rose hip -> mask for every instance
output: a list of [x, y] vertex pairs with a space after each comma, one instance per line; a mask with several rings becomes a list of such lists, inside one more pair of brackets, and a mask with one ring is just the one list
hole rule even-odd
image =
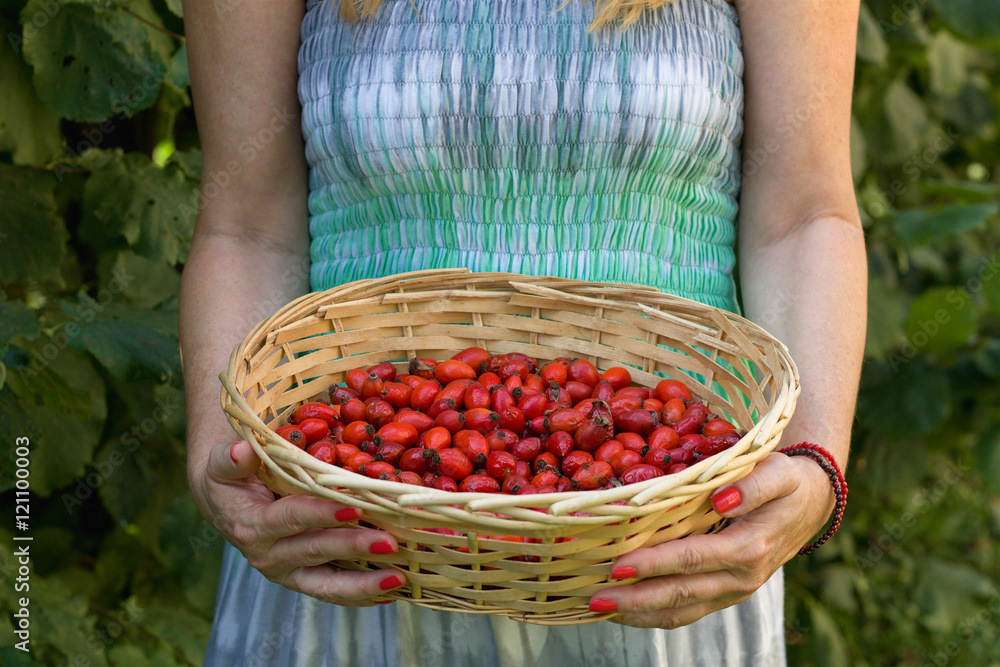
[[484, 474], [472, 474], [463, 479], [457, 488], [461, 492], [496, 493], [500, 492], [500, 484], [496, 479]]
[[509, 451], [510, 447], [519, 439], [515, 432], [501, 428], [491, 431], [486, 434], [486, 438], [491, 451]]
[[629, 432], [637, 434], [643, 437], [648, 436], [658, 425], [658, 417], [655, 412], [639, 408], [624, 413], [619, 417], [614, 418], [615, 429], [619, 432]]
[[466, 428], [466, 414], [453, 409], [447, 409], [442, 411], [435, 417], [434, 421], [435, 427], [443, 427], [453, 434]]
[[399, 410], [410, 406], [410, 398], [412, 394], [412, 390], [408, 385], [397, 382], [388, 382], [383, 385], [381, 395], [382, 399], [391, 405], [394, 409]]
[[613, 455], [609, 462], [615, 475], [620, 477], [624, 471], [631, 467], [643, 463], [643, 457], [637, 452], [625, 449]]
[[577, 488], [585, 490], [594, 489], [604, 485], [609, 481], [612, 475], [612, 469], [609, 463], [602, 461], [591, 461], [580, 466], [571, 478], [576, 484]]
[[559, 431], [545, 436], [541, 441], [542, 447], [545, 451], [550, 452], [560, 459], [574, 449], [575, 442], [573, 436], [567, 432]]
[[736, 427], [731, 423], [721, 418], [716, 418], [708, 421], [704, 426], [701, 433], [707, 438], [713, 436], [720, 436], [729, 433], [735, 433]]
[[529, 484], [529, 481], [524, 476], [513, 474], [503, 479], [501, 489], [502, 493], [517, 494], [520, 488]]
[[416, 444], [419, 434], [414, 426], [401, 422], [393, 421], [380, 428], [376, 434], [381, 437], [383, 441], [389, 441], [401, 444], [405, 447], [410, 447]]
[[666, 404], [671, 398], [679, 398], [686, 402], [692, 401], [693, 397], [689, 389], [684, 383], [677, 380], [669, 379], [664, 379], [659, 382], [654, 390], [655, 397]]
[[644, 464], [633, 465], [622, 473], [621, 479], [624, 484], [632, 484], [642, 482], [662, 476], [665, 474], [664, 470], [656, 466], [642, 463]]
[[657, 428], [648, 436], [647, 441], [651, 449], [656, 448], [671, 449], [678, 445], [679, 438], [676, 432], [670, 426], [661, 426]]
[[475, 466], [480, 467], [485, 466], [490, 449], [487, 441], [485, 437], [482, 433], [472, 430], [465, 429], [455, 433], [452, 437], [452, 445], [466, 456]]
[[435, 426], [422, 434], [418, 441], [421, 448], [439, 451], [450, 447], [452, 438], [452, 433], [446, 428], [442, 426]]
[[336, 453], [334, 443], [328, 440], [320, 440], [310, 445], [306, 448], [306, 452], [318, 460], [322, 461], [329, 464], [336, 464]]
[[317, 418], [305, 419], [297, 426], [305, 437], [305, 442], [302, 446], [305, 444], [312, 444], [326, 438], [330, 433], [330, 426], [325, 420]]
[[410, 406], [414, 409], [426, 412], [432, 405], [435, 398], [441, 389], [441, 386], [435, 381], [429, 380], [420, 384], [411, 392], [410, 401]]
[[414, 427], [419, 434], [421, 434], [434, 427], [434, 420], [425, 414], [414, 410], [399, 410], [394, 417], [395, 421], [401, 423], [408, 424]]
[[464, 428], [485, 433], [498, 427], [500, 416], [488, 408], [475, 408], [464, 411]]
[[496, 479], [502, 481], [513, 474], [515, 470], [517, 461], [513, 455], [508, 452], [500, 450], [501, 451], [492, 451], [487, 455], [486, 470], [487, 474]]
[[673, 427], [679, 436], [682, 436], [699, 432], [706, 420], [707, 414], [707, 410], [702, 402], [696, 402], [690, 404], [682, 417]]
[[616, 392], [621, 390], [630, 385], [632, 381], [630, 372], [626, 369], [620, 366], [616, 366], [608, 369], [601, 374], [600, 381], [609, 383]]
[[430, 462], [430, 468], [441, 475], [446, 476], [458, 482], [473, 473], [473, 463], [459, 450], [454, 448], [450, 448], [437, 452], [437, 458], [432, 458]]
[[559, 469], [559, 460], [555, 455], [550, 452], [543, 452], [534, 458], [532, 464], [532, 468], [536, 473], [548, 468]]
[[459, 361], [469, 366], [474, 369], [478, 369], [484, 361], [490, 358], [490, 353], [482, 347], [469, 347], [454, 354], [451, 358], [452, 360]]
[[541, 453], [542, 449], [541, 439], [537, 437], [531, 437], [523, 438], [512, 445], [510, 451], [514, 457], [522, 461], [531, 462]]
[[564, 475], [572, 477], [581, 466], [594, 460], [590, 453], [584, 451], [576, 450], [566, 455], [562, 460], [561, 465], [561, 469]]

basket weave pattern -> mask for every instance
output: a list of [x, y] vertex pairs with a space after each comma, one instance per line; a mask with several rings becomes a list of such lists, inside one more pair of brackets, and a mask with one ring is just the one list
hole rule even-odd
[[[398, 553], [332, 564], [351, 571], [395, 567], [406, 572], [407, 585], [387, 595], [433, 609], [498, 614], [533, 623], [576, 624], [608, 617], [587, 611], [588, 599], [604, 587], [623, 585], [610, 579], [611, 562], [635, 548], [712, 530], [721, 523], [709, 500], [711, 492], [748, 474], [757, 462], [776, 447], [799, 392], [798, 373], [785, 347], [762, 329], [737, 315], [648, 288], [452, 269], [416, 272], [357, 282], [299, 298], [256, 327], [234, 351], [223, 380], [222, 404], [234, 429], [252, 444], [263, 463], [258, 476], [277, 494], [309, 493], [361, 508], [365, 521], [393, 534], [400, 545]], [[601, 369], [626, 364], [636, 384], [652, 387], [664, 376], [685, 380], [697, 399], [748, 433], [735, 446], [675, 474], [607, 490], [527, 495], [453, 493], [370, 478], [321, 462], [275, 435], [269, 428], [286, 422], [293, 410], [343, 380], [348, 370], [390, 360], [403, 373], [412, 357], [446, 358], [469, 346], [486, 347], [491, 353], [524, 352], [543, 362], [561, 356], [586, 358]], [[513, 542], [488, 538], [504, 534], [537, 538], [540, 542]], [[427, 532], [427, 528], [448, 528], [462, 535]]]

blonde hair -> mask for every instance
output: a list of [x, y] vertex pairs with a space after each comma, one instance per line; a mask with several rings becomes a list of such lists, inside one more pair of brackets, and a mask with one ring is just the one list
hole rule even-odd
[[[592, 31], [608, 24], [617, 23], [621, 28], [625, 28], [636, 22], [646, 9], [656, 9], [674, 0], [593, 0], [596, 4], [595, 18], [588, 30]], [[353, 23], [359, 19], [372, 17], [381, 4], [383, 0], [341, 0], [341, 13], [344, 19]], [[560, 10], [574, 0], [565, 0], [556, 11]]]

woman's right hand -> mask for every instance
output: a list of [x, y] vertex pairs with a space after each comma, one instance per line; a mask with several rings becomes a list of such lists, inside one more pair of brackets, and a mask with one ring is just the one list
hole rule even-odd
[[275, 499], [272, 493], [255, 475], [261, 462], [248, 442], [239, 441], [232, 444], [219, 444], [211, 449], [206, 464], [192, 473], [190, 484], [196, 500], [205, 516], [247, 559], [251, 565], [271, 581], [321, 600], [347, 606], [370, 606], [375, 604], [371, 599], [405, 583], [405, 576], [399, 570], [379, 570], [368, 572], [343, 571], [326, 564], [332, 560], [362, 560], [372, 554], [395, 552], [398, 546], [393, 536], [380, 530], [345, 527], [345, 523], [361, 518], [361, 511], [330, 500], [308, 495], [294, 495]]

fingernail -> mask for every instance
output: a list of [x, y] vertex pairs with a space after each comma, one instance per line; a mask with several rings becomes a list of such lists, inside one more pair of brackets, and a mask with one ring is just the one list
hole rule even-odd
[[390, 604], [394, 603], [396, 601], [394, 600], [384, 600], [380, 601], [376, 601], [375, 604], [381, 605]]
[[235, 447], [239, 444], [238, 440], [231, 445], [230, 450], [230, 457], [234, 464], [238, 464], [238, 461], [235, 455]]
[[356, 520], [360, 518], [362, 513], [357, 508], [350, 507], [346, 508], [343, 508], [335, 512], [335, 520], [342, 522], [348, 522]]
[[625, 579], [634, 577], [638, 574], [636, 568], [627, 566], [623, 566], [614, 568], [611, 574], [612, 579]]
[[613, 612], [617, 611], [617, 603], [611, 600], [601, 599], [592, 599], [589, 604], [589, 610], [593, 612], [604, 613]]
[[381, 581], [379, 584], [380, 589], [387, 590], [398, 587], [404, 584], [406, 582], [398, 575], [393, 575]]
[[378, 555], [382, 555], [394, 553], [396, 550], [392, 543], [388, 541], [380, 541], [370, 545], [370, 553]]
[[732, 510], [739, 506], [742, 500], [739, 490], [735, 487], [729, 487], [713, 495], [711, 501], [714, 507], [719, 514], [723, 514]]

